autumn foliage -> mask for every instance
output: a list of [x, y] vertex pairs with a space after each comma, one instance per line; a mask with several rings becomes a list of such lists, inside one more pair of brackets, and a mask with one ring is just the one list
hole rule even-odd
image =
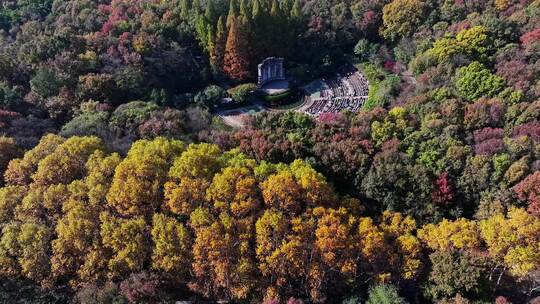
[[[421, 226], [411, 217], [398, 212], [384, 211], [381, 216], [372, 218], [364, 214], [365, 208], [359, 200], [338, 195], [324, 177], [305, 161], [297, 160], [290, 164], [259, 162], [236, 150], [224, 151], [212, 144], [185, 144], [180, 141], [161, 138], [137, 141], [125, 157], [105, 152], [100, 140], [94, 137], [74, 137], [67, 139], [48, 134], [35, 149], [26, 152], [22, 158], [12, 160], [6, 173], [7, 186], [0, 188], [2, 232], [0, 247], [1, 275], [25, 278], [45, 286], [54, 286], [66, 281], [75, 291], [89, 284], [119, 283], [119, 290], [130, 302], [149, 301], [159, 298], [168, 284], [176, 284], [196, 295], [214, 299], [242, 300], [251, 299], [283, 300], [300, 295], [320, 304], [338, 297], [364, 280], [400, 285], [418, 280], [423, 273], [430, 273], [429, 285], [435, 297], [453, 294], [442, 292], [442, 284], [458, 284], [429, 269], [445, 269], [446, 255], [479, 268], [478, 276], [469, 282], [451, 286], [457, 291], [469, 291], [482, 280], [490, 280], [482, 274], [491, 267], [508, 280], [526, 280], [535, 274], [540, 261], [537, 251], [540, 220], [522, 209], [511, 208], [506, 215], [499, 213], [480, 221], [459, 218]], [[437, 203], [448, 204], [453, 200], [453, 189], [446, 173], [437, 179]], [[521, 199], [534, 201], [535, 173], [514, 188]], [[485, 256], [481, 266], [477, 257], [481, 251]], [[433, 252], [428, 263], [426, 252]], [[497, 265], [504, 265], [506, 270], [500, 270]]]

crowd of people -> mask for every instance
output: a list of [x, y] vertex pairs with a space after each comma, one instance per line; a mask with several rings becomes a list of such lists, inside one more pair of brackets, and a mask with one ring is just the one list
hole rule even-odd
[[363, 75], [357, 71], [345, 67], [340, 69], [336, 76], [329, 79], [323, 79], [326, 85], [326, 88], [320, 91], [320, 97], [314, 98], [308, 96], [305, 111], [312, 115], [317, 116], [323, 113], [332, 112], [339, 112], [345, 110], [358, 111], [367, 99], [369, 83]]

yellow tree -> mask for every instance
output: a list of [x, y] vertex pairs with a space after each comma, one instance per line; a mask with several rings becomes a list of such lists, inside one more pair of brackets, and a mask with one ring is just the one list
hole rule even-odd
[[88, 203], [100, 207], [105, 206], [106, 202], [106, 197], [112, 182], [116, 168], [122, 161], [121, 157], [116, 153], [108, 155], [100, 150], [96, 150], [89, 158], [86, 164], [87, 175], [84, 179], [84, 184], [86, 185], [87, 191], [83, 193], [79, 192], [82, 195], [87, 196]]
[[189, 285], [191, 289], [204, 295], [204, 296], [227, 300], [237, 300], [244, 299], [251, 294], [256, 281], [255, 274], [255, 264], [253, 257], [251, 245], [253, 236], [253, 223], [250, 218], [242, 219], [235, 219], [225, 212], [220, 213], [216, 218], [207, 209], [198, 208], [191, 214], [190, 224], [195, 233], [195, 238], [192, 250], [193, 254], [192, 272], [193, 276]]
[[18, 157], [22, 154], [22, 151], [17, 144], [13, 138], [6, 137], [4, 136], [0, 136], [0, 185], [1, 187], [4, 183], [3, 175], [10, 161]]
[[207, 209], [199, 207], [191, 214], [190, 224], [195, 233], [195, 238], [193, 248], [193, 266], [194, 277], [190, 285], [193, 290], [224, 299], [244, 299], [253, 291], [256, 266], [254, 259], [254, 215], [260, 205], [260, 196], [258, 184], [250, 167], [243, 167], [250, 161], [242, 161], [243, 156], [233, 152], [222, 156], [223, 160], [230, 165], [214, 176], [206, 194], [206, 200], [209, 204]]
[[152, 261], [152, 268], [156, 270], [161, 271], [168, 275], [178, 282], [182, 281], [188, 276], [191, 262], [191, 239], [188, 231], [183, 224], [179, 222], [175, 219], [162, 214], [155, 214], [153, 218], [153, 223], [151, 232], [153, 244]]
[[417, 237], [412, 234], [416, 231], [416, 222], [411, 216], [404, 216], [400, 213], [387, 211], [384, 211], [381, 220], [380, 227], [385, 233], [386, 239], [390, 241], [396, 255], [396, 263], [394, 271], [397, 271], [401, 278], [409, 280], [415, 278], [421, 269], [422, 264], [421, 262], [422, 258], [421, 254], [422, 248], [420, 241]]
[[185, 177], [194, 178], [203, 178], [209, 180], [219, 171], [222, 165], [221, 157], [222, 153], [217, 145], [205, 143], [199, 144], [190, 144], [184, 152], [180, 156], [175, 159], [173, 164], [169, 171], [169, 177], [174, 180], [180, 180]]
[[5, 178], [5, 182], [10, 185], [29, 185], [32, 181], [31, 176], [36, 170], [40, 161], [48, 155], [54, 152], [54, 151], [59, 145], [65, 141], [65, 139], [59, 136], [53, 134], [49, 134], [42, 137], [38, 145], [24, 154], [23, 158], [19, 159], [15, 159], [10, 162], [4, 176]]
[[511, 274], [519, 278], [525, 278], [534, 272], [540, 270], [540, 219], [528, 213], [524, 209], [516, 208], [511, 208], [506, 216], [502, 214], [495, 215], [487, 219], [480, 222], [480, 231], [483, 239], [487, 246], [488, 252], [497, 264], [502, 266], [509, 270]]
[[314, 169], [306, 162], [302, 160], [295, 160], [290, 166], [290, 168], [295, 177], [297, 183], [303, 191], [303, 198], [309, 207], [324, 206], [333, 206], [336, 198], [331, 187], [330, 186], [323, 175]]
[[110, 250], [112, 254], [108, 262], [108, 275], [110, 279], [122, 278], [131, 273], [141, 271], [149, 255], [150, 248], [148, 230], [144, 218], [138, 217], [131, 219], [123, 219], [115, 217], [105, 212], [100, 214], [101, 228], [100, 233], [104, 247]]
[[23, 186], [10, 186], [6, 187], [0, 188], [0, 223], [6, 223], [10, 221], [14, 218], [14, 213], [17, 206], [20, 205], [23, 199], [27, 193], [27, 187]]
[[310, 264], [308, 276], [308, 282], [311, 298], [314, 302], [323, 303], [327, 301], [329, 294], [338, 295], [343, 292], [342, 288], [346, 288], [348, 282], [352, 282], [356, 278], [359, 255], [357, 248], [356, 219], [347, 212], [344, 208], [337, 209], [327, 209], [322, 207], [318, 207], [313, 210], [313, 215], [317, 223], [314, 231], [313, 252], [311, 254], [314, 258]]
[[5, 278], [14, 277], [20, 276], [21, 272], [20, 266], [17, 260], [17, 256], [19, 255], [20, 248], [17, 239], [17, 237], [20, 231], [20, 223], [15, 222], [4, 223], [1, 231], [0, 240], [0, 275]]
[[362, 258], [362, 270], [366, 272], [368, 271], [381, 280], [389, 276], [390, 274], [385, 272], [384, 266], [389, 259], [387, 256], [391, 251], [388, 244], [386, 242], [384, 233], [374, 222], [371, 218], [364, 217], [359, 220], [358, 232], [359, 234], [359, 245]]
[[173, 214], [188, 216], [198, 207], [205, 206], [206, 200], [206, 191], [210, 185], [210, 182], [205, 179], [185, 177], [178, 182], [168, 182], [165, 184], [164, 195], [164, 201], [166, 208], [170, 210]]
[[0, 242], [0, 273], [5, 276], [14, 277], [21, 275], [29, 279], [39, 283], [44, 283], [49, 274], [50, 267], [49, 262], [50, 258], [48, 254], [51, 236], [52, 234], [50, 228], [42, 224], [34, 223], [27, 223], [11, 222], [3, 227]]
[[220, 212], [227, 212], [238, 218], [244, 217], [257, 211], [260, 205], [260, 195], [257, 181], [250, 169], [242, 167], [225, 167], [220, 174], [215, 175], [211, 185], [207, 191], [207, 200], [213, 203], [213, 207]]
[[304, 286], [300, 286], [300, 283], [304, 281], [308, 274], [308, 265], [313, 241], [314, 223], [312, 219], [304, 219], [300, 217], [294, 218], [290, 218], [285, 214], [280, 211], [270, 209], [265, 211], [263, 215], [257, 220], [256, 227], [256, 254], [258, 262], [258, 267], [267, 282], [266, 298], [276, 298], [295, 295], [295, 291]]
[[422, 227], [424, 228], [418, 230], [418, 237], [431, 249], [435, 251], [443, 251], [453, 249], [461, 249], [466, 250], [480, 247], [481, 241], [478, 226], [476, 222], [462, 218], [453, 221], [450, 221], [446, 219], [437, 224], [428, 224]]
[[[54, 278], [59, 279], [67, 278], [71, 279], [72, 285], [76, 286], [79, 282], [83, 282], [94, 277], [83, 273], [84, 265], [92, 260], [87, 258], [99, 243], [100, 238], [99, 233], [100, 229], [99, 216], [99, 211], [87, 203], [75, 200], [70, 200], [64, 206], [64, 215], [57, 224], [56, 229], [57, 238], [52, 241], [52, 247], [53, 253], [51, 261], [51, 267]], [[97, 273], [100, 267], [94, 265], [93, 272]], [[108, 257], [103, 254], [100, 258], [106, 262]]]
[[334, 206], [336, 197], [323, 175], [315, 171], [306, 161], [296, 160], [289, 167], [281, 168], [278, 172], [267, 177], [261, 185], [264, 201], [269, 206], [284, 211], [292, 215], [297, 214], [307, 207], [327, 206]]
[[421, 243], [413, 234], [416, 228], [416, 222], [410, 216], [404, 217], [402, 214], [385, 211], [381, 218], [381, 222], [378, 226], [371, 218], [360, 218], [358, 230], [360, 242], [359, 243], [360, 252], [362, 256], [362, 266], [367, 275], [371, 276], [382, 282], [386, 282], [392, 279], [396, 281], [403, 279], [409, 280], [414, 279], [421, 269], [422, 263], [421, 248]]
[[36, 222], [43, 221], [47, 220], [47, 213], [45, 208], [43, 204], [43, 194], [46, 188], [44, 187], [30, 187], [24, 198], [22, 200], [20, 204], [15, 207], [14, 215], [14, 219], [23, 222]]
[[75, 179], [82, 178], [85, 174], [85, 165], [89, 156], [97, 150], [103, 149], [103, 145], [100, 139], [96, 137], [71, 137], [61, 144], [50, 154], [41, 160], [38, 164], [37, 170], [32, 176], [34, 183], [40, 185], [67, 184]]
[[184, 149], [184, 144], [179, 141], [162, 138], [157, 138], [151, 141], [145, 140], [139, 140], [133, 144], [126, 158], [117, 166], [111, 186], [107, 195], [107, 201], [117, 212], [125, 216], [144, 216], [148, 219], [150, 219], [155, 209], [162, 201], [162, 189], [167, 177], [167, 173], [173, 159], [181, 153]]
[[210, 184], [215, 173], [219, 171], [223, 163], [221, 150], [215, 145], [203, 143], [201, 144], [191, 144], [179, 157], [175, 159], [173, 164], [169, 171], [169, 176], [168, 181], [165, 185], [165, 206], [175, 214], [188, 216], [196, 208], [204, 205], [205, 201], [206, 191]]
[[109, 257], [101, 243], [99, 214], [106, 209], [106, 196], [117, 165], [122, 161], [118, 154], [106, 155], [103, 151], [97, 150], [89, 158], [85, 166], [87, 175], [83, 180], [75, 181], [68, 186], [70, 197], [62, 206], [62, 215], [56, 226], [56, 233], [57, 237], [52, 243], [53, 254], [51, 260], [52, 275], [57, 279], [68, 278], [73, 286], [77, 286], [82, 283], [96, 282], [106, 278], [107, 264]]
[[289, 214], [296, 214], [303, 209], [301, 188], [296, 181], [293, 174], [288, 170], [283, 170], [270, 176], [261, 184], [262, 192], [265, 204], [271, 207], [285, 212]]

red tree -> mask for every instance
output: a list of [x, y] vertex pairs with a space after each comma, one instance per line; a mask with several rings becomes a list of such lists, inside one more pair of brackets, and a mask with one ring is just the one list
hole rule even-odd
[[540, 171], [537, 171], [530, 175], [518, 184], [513, 187], [514, 192], [516, 193], [519, 199], [528, 202], [528, 210], [530, 213], [540, 217]]
[[230, 27], [225, 50], [223, 71], [232, 79], [239, 82], [245, 80], [249, 77], [249, 50], [248, 41], [242, 25], [236, 18], [233, 18]]
[[447, 172], [443, 172], [437, 179], [436, 182], [436, 186], [435, 190], [432, 195], [433, 201], [439, 204], [447, 204], [453, 200], [454, 196], [454, 192], [452, 184], [449, 176]]

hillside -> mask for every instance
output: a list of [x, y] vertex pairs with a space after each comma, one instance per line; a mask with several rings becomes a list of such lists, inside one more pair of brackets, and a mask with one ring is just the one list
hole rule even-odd
[[[216, 303], [370, 303], [540, 303], [540, 1], [344, 0], [6, 0], [0, 2], [0, 303]], [[266, 91], [261, 84], [261, 65], [266, 62], [268, 81], [280, 81]]]

